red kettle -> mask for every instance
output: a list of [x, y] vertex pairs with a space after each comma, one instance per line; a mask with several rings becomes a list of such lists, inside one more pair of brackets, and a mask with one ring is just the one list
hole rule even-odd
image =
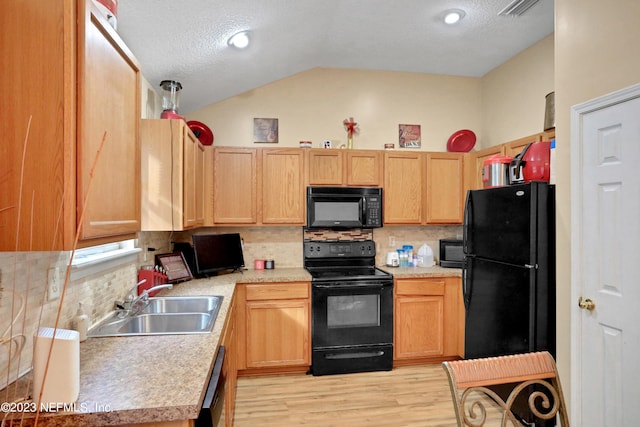
[[549, 181], [550, 175], [550, 141], [533, 142], [526, 145], [522, 152], [515, 156], [509, 167], [509, 172], [510, 184], [527, 183], [533, 181]]

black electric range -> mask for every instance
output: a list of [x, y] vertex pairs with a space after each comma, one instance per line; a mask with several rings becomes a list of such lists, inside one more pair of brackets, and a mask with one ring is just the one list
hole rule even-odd
[[304, 241], [304, 265], [312, 277], [312, 363], [311, 372], [315, 375], [322, 375], [372, 371], [391, 370], [393, 362], [393, 275], [375, 267], [375, 243], [371, 240], [361, 241]]

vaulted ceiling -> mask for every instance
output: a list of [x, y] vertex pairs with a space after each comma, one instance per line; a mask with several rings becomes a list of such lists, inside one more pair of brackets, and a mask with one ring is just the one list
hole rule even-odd
[[[499, 14], [512, 0], [188, 0], [118, 0], [117, 30], [142, 64], [144, 77], [154, 86], [167, 79], [181, 82], [180, 112], [184, 114], [210, 104], [309, 69], [323, 67], [400, 71], [480, 77], [554, 31], [554, 0], [532, 0], [533, 5], [521, 16], [503, 16]], [[226, 44], [230, 36], [242, 30], [250, 30], [251, 44], [243, 51]], [[448, 25], [443, 22], [444, 12], [450, 9], [462, 10], [465, 16], [456, 24]]]

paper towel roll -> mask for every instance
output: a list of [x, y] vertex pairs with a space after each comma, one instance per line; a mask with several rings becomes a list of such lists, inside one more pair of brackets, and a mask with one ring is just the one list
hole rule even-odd
[[[54, 328], [45, 327], [39, 329], [34, 338], [34, 353], [33, 357], [34, 385], [33, 399], [37, 402], [43, 389], [41, 403], [74, 403], [79, 397], [79, 372], [80, 368], [79, 335], [77, 331], [62, 329], [57, 329], [54, 337]], [[52, 339], [53, 343], [49, 365], [43, 388], [43, 381]]]

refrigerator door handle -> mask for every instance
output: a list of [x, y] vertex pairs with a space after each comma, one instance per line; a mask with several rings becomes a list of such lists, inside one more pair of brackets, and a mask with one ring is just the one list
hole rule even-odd
[[468, 311], [471, 300], [472, 288], [471, 283], [472, 285], [472, 270], [470, 265], [473, 261], [472, 257], [467, 256], [465, 259], [465, 264], [462, 273], [463, 300], [465, 308], [465, 311]]
[[463, 252], [466, 254], [470, 254], [472, 250], [473, 245], [469, 231], [470, 225], [473, 219], [473, 207], [471, 195], [473, 193], [469, 190], [466, 197], [465, 204], [463, 224]]

